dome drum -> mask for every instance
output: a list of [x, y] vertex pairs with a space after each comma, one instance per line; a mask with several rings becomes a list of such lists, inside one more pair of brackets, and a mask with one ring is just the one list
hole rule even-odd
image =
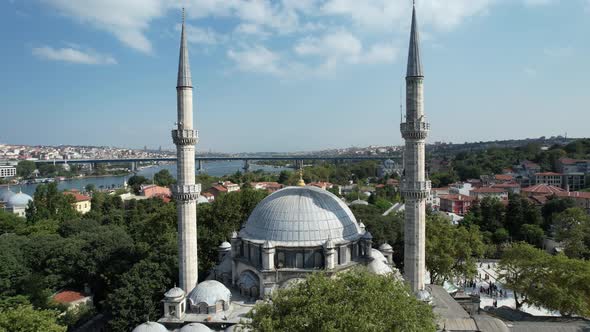
[[191, 312], [199, 314], [213, 314], [222, 312], [228, 310], [231, 302], [231, 292], [221, 283], [215, 280], [206, 280], [206, 281], [199, 283], [188, 296], [188, 301], [190, 304]]

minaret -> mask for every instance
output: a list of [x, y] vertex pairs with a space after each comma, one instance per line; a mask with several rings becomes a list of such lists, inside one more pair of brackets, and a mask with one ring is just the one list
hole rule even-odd
[[198, 274], [197, 243], [197, 226], [196, 203], [200, 190], [200, 185], [195, 184], [195, 146], [198, 140], [198, 133], [193, 128], [193, 106], [192, 85], [185, 28], [184, 9], [183, 14], [177, 86], [177, 129], [172, 130], [172, 139], [177, 148], [177, 184], [172, 187], [173, 194], [177, 205], [178, 228], [179, 264], [179, 285], [188, 295], [197, 284]]
[[430, 181], [426, 181], [425, 166], [425, 142], [430, 126], [425, 120], [423, 105], [423, 82], [424, 78], [420, 54], [419, 34], [416, 17], [416, 10], [414, 4], [412, 20], [406, 80], [406, 122], [402, 122], [400, 126], [402, 136], [405, 140], [404, 165], [404, 174], [401, 185], [401, 192], [405, 200], [404, 266], [404, 276], [413, 291], [417, 292], [424, 289], [425, 265], [425, 201], [431, 187]]

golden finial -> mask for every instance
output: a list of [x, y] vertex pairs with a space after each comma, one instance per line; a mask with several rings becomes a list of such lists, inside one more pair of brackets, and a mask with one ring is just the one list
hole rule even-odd
[[305, 185], [305, 183], [303, 179], [303, 168], [300, 168], [299, 171], [299, 179], [297, 185], [297, 186], [304, 187]]

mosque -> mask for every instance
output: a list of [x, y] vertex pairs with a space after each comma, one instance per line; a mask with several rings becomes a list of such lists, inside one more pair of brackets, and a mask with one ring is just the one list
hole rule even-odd
[[[176, 129], [172, 130], [172, 139], [177, 148], [178, 183], [171, 188], [177, 204], [179, 253], [179, 284], [165, 293], [162, 302], [165, 315], [156, 322], [146, 322], [136, 327], [132, 332], [189, 332], [238, 331], [244, 315], [251, 311], [257, 300], [268, 298], [273, 291], [296, 284], [312, 273], [319, 271], [332, 275], [363, 265], [371, 272], [396, 278], [403, 278], [392, 263], [393, 249], [388, 243], [374, 243], [371, 233], [358, 221], [345, 203], [329, 191], [304, 184], [301, 174], [298, 186], [284, 188], [269, 195], [256, 206], [241, 230], [232, 234], [230, 242], [222, 242], [218, 248], [218, 262], [204, 282], [198, 283], [196, 206], [200, 193], [200, 185], [195, 183], [195, 147], [199, 135], [193, 128], [192, 82], [183, 14], [177, 88], [178, 120]], [[432, 305], [441, 331], [503, 332], [516, 331], [578, 331], [576, 322], [537, 321], [519, 322], [510, 319], [510, 324], [479, 311], [479, 298], [468, 295], [453, 298], [442, 286], [426, 285], [425, 252], [425, 200], [431, 186], [425, 171], [425, 141], [431, 126], [425, 121], [423, 83], [424, 79], [415, 5], [413, 9], [406, 79], [406, 117], [399, 127], [405, 141], [403, 173], [400, 189], [405, 201], [404, 246], [404, 279], [417, 298]], [[28, 202], [22, 195], [14, 199], [14, 206]]]
[[198, 139], [198, 133], [192, 127], [192, 84], [183, 14], [177, 88], [178, 117], [177, 128], [172, 131], [172, 138], [177, 147], [179, 183], [171, 189], [177, 202], [179, 233], [179, 275], [180, 285], [166, 292], [163, 299], [164, 315], [158, 322], [147, 322], [135, 328], [133, 332], [196, 331], [234, 331], [244, 315], [252, 309], [256, 301], [270, 296], [273, 291], [298, 283], [311, 273], [322, 271], [331, 275], [359, 266], [364, 266], [374, 273], [398, 278], [402, 278], [392, 262], [393, 248], [387, 243], [373, 243], [373, 237], [342, 200], [330, 192], [313, 186], [306, 186], [300, 173], [299, 185], [284, 188], [269, 195], [256, 206], [241, 230], [232, 234], [231, 243], [223, 241], [218, 248], [219, 261], [206, 280], [197, 284], [197, 266], [196, 205], [200, 192], [200, 185], [194, 183], [194, 147]]
[[19, 190], [18, 194], [14, 192], [9, 188], [0, 195], [0, 207], [3, 207], [5, 211], [12, 213], [20, 217], [26, 217], [26, 209], [29, 202], [33, 200], [33, 198]]

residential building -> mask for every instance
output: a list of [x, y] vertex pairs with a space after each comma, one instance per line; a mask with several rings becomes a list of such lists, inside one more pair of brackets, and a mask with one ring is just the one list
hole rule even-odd
[[586, 188], [587, 184], [586, 183], [586, 174], [582, 173], [566, 173], [562, 175], [562, 188], [568, 191], [577, 191]]
[[271, 193], [281, 189], [285, 186], [277, 182], [255, 182], [250, 185], [255, 189], [261, 190], [265, 190]]
[[535, 173], [535, 184], [544, 184], [553, 186], [558, 187], [562, 187], [562, 180], [563, 174], [559, 173], [549, 172], [544, 172], [542, 173]]
[[208, 190], [215, 198], [221, 194], [224, 193], [228, 193], [240, 190], [240, 186], [229, 181], [224, 181], [226, 182], [219, 183], [213, 186]]
[[0, 178], [4, 178], [15, 177], [17, 173], [16, 167], [8, 165], [0, 165]]
[[503, 201], [508, 199], [508, 192], [507, 190], [502, 188], [486, 187], [480, 187], [482, 188], [478, 188], [471, 190], [470, 195], [473, 198], [477, 200], [481, 200], [486, 197], [497, 198]]
[[475, 200], [474, 198], [466, 195], [456, 194], [450, 194], [448, 195], [444, 195], [440, 196], [440, 211], [452, 213], [459, 215], [465, 215], [469, 210], [472, 204]]
[[76, 211], [82, 214], [85, 214], [91, 211], [91, 197], [82, 194], [76, 191], [66, 191], [63, 195], [68, 195], [73, 197], [74, 201], [72, 205]]
[[460, 195], [469, 196], [471, 191], [475, 189], [471, 183], [466, 183], [458, 182], [460, 183], [455, 183], [450, 185], [449, 188], [449, 194], [453, 194]]
[[150, 185], [146, 185], [141, 187], [141, 195], [147, 198], [149, 198], [158, 197], [164, 199], [168, 199], [172, 197], [172, 193], [170, 189], [171, 188], [154, 185]]
[[557, 171], [561, 173], [567, 174], [572, 173], [579, 173], [590, 174], [590, 160], [575, 159], [567, 158], [561, 158], [557, 160], [555, 167]]
[[554, 195], [560, 198], [567, 198], [571, 199], [575, 202], [577, 206], [583, 209], [588, 213], [590, 214], [590, 192], [558, 192]]
[[495, 184], [490, 187], [495, 188], [499, 188], [505, 190], [509, 193], [515, 194], [519, 194], [521, 190], [521, 185], [515, 182], [507, 182], [505, 183]]

